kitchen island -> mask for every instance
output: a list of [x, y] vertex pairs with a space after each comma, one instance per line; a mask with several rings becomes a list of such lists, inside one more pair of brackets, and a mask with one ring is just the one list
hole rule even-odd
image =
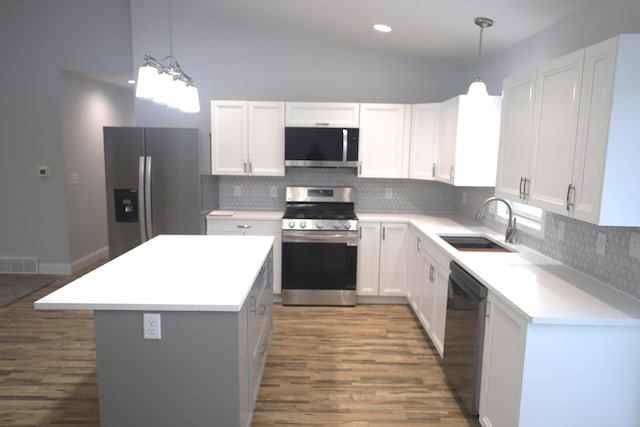
[[272, 334], [272, 236], [158, 236], [35, 302], [35, 309], [93, 310], [94, 316], [101, 426], [250, 425], [261, 378]]

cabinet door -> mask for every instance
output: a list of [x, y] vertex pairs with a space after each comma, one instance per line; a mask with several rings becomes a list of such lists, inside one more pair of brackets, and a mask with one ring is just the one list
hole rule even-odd
[[406, 296], [407, 259], [408, 239], [408, 228], [407, 224], [390, 223], [383, 223], [380, 247], [379, 291], [379, 295], [383, 296]]
[[495, 191], [496, 196], [523, 202], [527, 183], [525, 179], [530, 179], [529, 174], [530, 155], [532, 140], [532, 129], [535, 81], [537, 74], [533, 71], [511, 78], [505, 79], [503, 86], [503, 94], [501, 114], [501, 124], [499, 156]]
[[411, 131], [409, 157], [409, 178], [429, 180], [436, 178], [436, 168], [437, 150], [440, 137], [440, 128], [441, 112], [439, 103], [428, 103], [426, 104], [417, 104], [412, 106], [411, 123]]
[[455, 173], [455, 165], [456, 143], [458, 128], [458, 115], [459, 97], [444, 101], [441, 105], [441, 135], [438, 147], [438, 159], [436, 171], [437, 180], [448, 183], [453, 184]]
[[[610, 119], [618, 37], [587, 48], [585, 52], [585, 59], [578, 134], [574, 156], [573, 180], [575, 187], [571, 213], [576, 218], [593, 223], [598, 224], [600, 217], [600, 208], [602, 197]], [[621, 209], [628, 209], [627, 205]]]
[[360, 164], [359, 177], [398, 178], [407, 177], [407, 164], [408, 144], [406, 143], [409, 133], [408, 123], [410, 119], [409, 106], [401, 104], [360, 104], [360, 124], [359, 157]]
[[415, 314], [418, 315], [418, 289], [417, 285], [418, 269], [417, 271], [419, 253], [422, 241], [420, 236], [417, 231], [411, 229], [409, 233], [408, 259], [407, 273], [408, 271], [407, 284], [408, 285], [407, 292], [407, 298]]
[[266, 176], [285, 176], [284, 155], [284, 126], [285, 118], [283, 102], [248, 102], [248, 127], [249, 161], [248, 172], [253, 175]]
[[418, 274], [419, 300], [419, 312], [418, 317], [420, 320], [423, 327], [429, 336], [431, 336], [432, 327], [434, 294], [435, 292], [434, 284], [432, 280], [433, 274], [432, 265], [433, 261], [429, 255], [422, 249], [419, 256]]
[[584, 51], [579, 51], [552, 61], [539, 69], [536, 82], [535, 107], [533, 138], [534, 144], [530, 200], [532, 204], [545, 210], [567, 215], [567, 199], [572, 179], [572, 167], [576, 138], [582, 73], [584, 58]]
[[306, 102], [286, 102], [286, 126], [297, 127], [338, 127], [355, 128], [359, 127], [359, 104], [355, 103], [328, 103]]
[[380, 232], [381, 228], [380, 223], [376, 222], [369, 223], [365, 222], [359, 222], [359, 238], [357, 262], [357, 295], [361, 295], [378, 296], [380, 253]]
[[482, 366], [479, 417], [482, 426], [501, 427], [510, 427], [519, 425], [519, 419], [526, 334], [527, 322], [507, 306], [494, 299], [490, 292], [488, 300]]
[[211, 121], [212, 143], [211, 151], [212, 159], [212, 173], [222, 175], [243, 175], [246, 171], [248, 154], [247, 149], [248, 137], [247, 133], [248, 109], [246, 101], [211, 101]]

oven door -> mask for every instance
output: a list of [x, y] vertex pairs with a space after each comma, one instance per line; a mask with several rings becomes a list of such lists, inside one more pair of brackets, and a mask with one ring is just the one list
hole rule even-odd
[[283, 230], [282, 235], [282, 304], [329, 305], [354, 305], [356, 296], [357, 249], [358, 236], [356, 232], [327, 231], [301, 231]]

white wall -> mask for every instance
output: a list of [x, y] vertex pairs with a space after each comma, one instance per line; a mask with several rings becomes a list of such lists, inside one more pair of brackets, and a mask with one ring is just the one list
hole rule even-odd
[[[66, 190], [66, 177], [62, 123], [61, 121], [64, 87], [61, 70], [96, 71], [103, 73], [131, 73], [130, 34], [130, 9], [128, 0], [58, 0], [54, 2], [45, 0], [35, 0], [27, 2], [16, 2], [0, 11], [0, 50], [3, 56], [2, 67], [3, 77], [0, 81], [0, 140], [0, 257], [38, 257], [44, 272], [55, 272], [66, 269], [72, 261]], [[36, 168], [41, 165], [51, 166], [51, 176], [45, 179], [36, 177]], [[94, 200], [85, 200], [89, 205]]]
[[87, 264], [107, 256], [107, 226], [105, 184], [103, 141], [103, 126], [133, 125], [133, 88], [105, 84], [72, 72], [63, 72], [62, 127], [67, 211], [70, 260], [74, 263], [72, 270], [77, 270]]

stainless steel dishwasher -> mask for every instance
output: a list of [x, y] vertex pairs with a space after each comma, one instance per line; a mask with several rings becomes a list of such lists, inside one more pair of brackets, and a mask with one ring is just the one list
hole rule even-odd
[[478, 415], [480, 385], [483, 349], [487, 288], [455, 262], [450, 263], [449, 289], [446, 316], [445, 337], [445, 348], [443, 362], [443, 366], [445, 374], [461, 400], [466, 410], [473, 415]]

